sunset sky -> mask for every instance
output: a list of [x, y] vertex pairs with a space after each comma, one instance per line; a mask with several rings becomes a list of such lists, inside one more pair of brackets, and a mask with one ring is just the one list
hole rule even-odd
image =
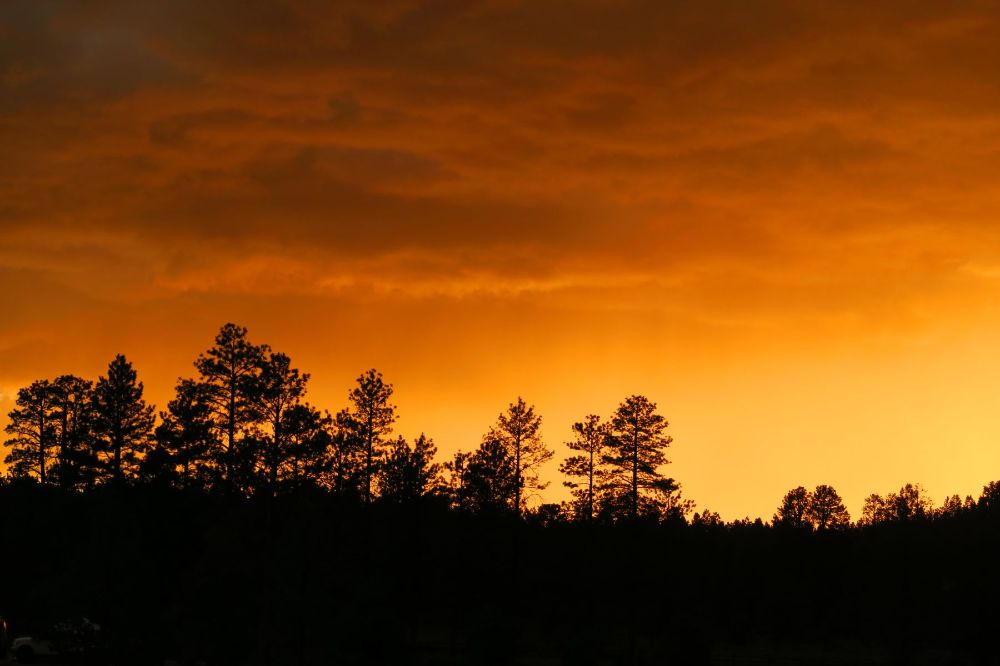
[[[311, 401], [332, 410], [342, 408], [355, 376], [375, 366], [396, 386], [400, 434], [428, 433], [445, 455], [474, 446], [505, 405], [521, 394], [544, 416], [544, 438], [561, 458], [571, 423], [592, 412], [607, 415], [630, 392], [657, 401], [674, 437], [670, 470], [688, 497], [728, 518], [770, 516], [785, 491], [797, 485], [833, 484], [856, 517], [865, 495], [920, 481], [938, 504], [947, 493], [975, 494], [1000, 471], [1000, 9], [988, 2], [703, 2], [368, 0], [172, 0], [168, 2], [6, 0], [0, 9], [0, 428], [18, 386], [68, 372], [95, 378], [118, 351], [134, 360], [151, 400], [161, 407], [222, 324], [233, 320], [313, 374]], [[563, 498], [553, 462], [546, 500]]]

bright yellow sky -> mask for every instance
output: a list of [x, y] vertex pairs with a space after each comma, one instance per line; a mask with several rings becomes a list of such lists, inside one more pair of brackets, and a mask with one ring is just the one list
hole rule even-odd
[[[396, 385], [403, 435], [426, 431], [446, 453], [473, 446], [501, 409], [520, 394], [539, 408], [548, 442], [558, 450], [573, 421], [592, 411], [606, 415], [628, 393], [641, 392], [658, 402], [676, 439], [671, 470], [689, 497], [729, 518], [770, 515], [784, 492], [795, 485], [833, 484], [856, 514], [865, 495], [920, 481], [938, 502], [946, 493], [974, 493], [1000, 474], [999, 354], [1000, 238], [1000, 19], [989, 3], [886, 2], [874, 7], [814, 2], [444, 2], [330, 3], [313, 1], [132, 3], [121, 0], [61, 5], [14, 0], [0, 7], [0, 412], [19, 385], [66, 371], [94, 377], [118, 351], [135, 360], [152, 399], [160, 406], [223, 322], [236, 321], [313, 373], [313, 402], [339, 409], [355, 375], [374, 365]], [[556, 477], [547, 499], [561, 497]]]

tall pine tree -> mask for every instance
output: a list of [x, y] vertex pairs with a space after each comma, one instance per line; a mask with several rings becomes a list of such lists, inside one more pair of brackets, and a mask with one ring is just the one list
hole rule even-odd
[[18, 477], [33, 477], [43, 484], [48, 483], [53, 448], [56, 446], [56, 420], [54, 416], [54, 393], [52, 385], [48, 380], [37, 380], [18, 391], [14, 409], [8, 413], [9, 421], [4, 430], [10, 436], [3, 444], [11, 449], [4, 459], [12, 475]]
[[214, 438], [212, 453], [221, 483], [228, 492], [233, 493], [239, 485], [239, 472], [250, 466], [241, 457], [251, 452], [243, 444], [244, 434], [257, 422], [259, 410], [259, 379], [262, 362], [269, 349], [266, 345], [255, 345], [249, 342], [246, 328], [227, 322], [216, 336], [214, 346], [198, 357], [195, 364], [204, 398], [210, 406]]
[[575, 439], [565, 444], [569, 449], [578, 453], [565, 459], [560, 466], [560, 471], [571, 479], [563, 483], [570, 489], [574, 497], [575, 513], [589, 521], [594, 518], [596, 497], [601, 485], [604, 474], [602, 463], [610, 433], [609, 425], [601, 422], [599, 415], [590, 414], [585, 417], [583, 421], [575, 423], [571, 428]]
[[279, 479], [279, 472], [290, 456], [290, 442], [293, 435], [292, 426], [299, 425], [289, 421], [289, 412], [301, 404], [305, 394], [309, 376], [292, 367], [290, 358], [282, 353], [271, 353], [264, 357], [261, 367], [258, 398], [259, 404], [258, 415], [266, 430], [264, 434], [263, 467], [266, 485], [272, 495], [276, 491]]
[[656, 412], [657, 405], [641, 395], [631, 395], [617, 408], [610, 421], [611, 435], [608, 440], [609, 450], [603, 460], [611, 467], [611, 504], [613, 513], [619, 514], [624, 512], [633, 520], [640, 515], [662, 516], [677, 506], [677, 484], [662, 473], [661, 468], [669, 463], [664, 452], [673, 440], [665, 431], [669, 424], [665, 418]]
[[357, 385], [348, 395], [353, 408], [350, 421], [355, 429], [355, 435], [363, 447], [364, 453], [363, 483], [362, 487], [363, 497], [366, 503], [371, 502], [373, 491], [373, 484], [386, 442], [385, 437], [392, 432], [392, 426], [396, 419], [396, 407], [389, 402], [393, 394], [393, 386], [384, 382], [382, 374], [372, 369], [357, 378]]
[[539, 483], [538, 471], [543, 464], [552, 458], [553, 452], [545, 447], [540, 435], [541, 417], [535, 413], [534, 406], [530, 406], [520, 396], [515, 403], [511, 403], [505, 411], [499, 415], [497, 423], [486, 437], [487, 440], [495, 440], [505, 447], [514, 465], [514, 512], [519, 518], [523, 513], [527, 497], [525, 490], [542, 490], [547, 484]]
[[60, 486], [67, 489], [85, 489], [92, 486], [99, 472], [93, 430], [95, 423], [93, 404], [93, 383], [73, 375], [63, 375], [52, 381], [52, 393], [53, 415], [56, 431], [57, 449], [56, 462], [52, 471]]
[[93, 391], [94, 429], [99, 451], [104, 455], [105, 480], [117, 483], [134, 476], [141, 457], [148, 449], [152, 436], [154, 421], [154, 408], [143, 399], [144, 386], [137, 378], [137, 372], [125, 356], [118, 354], [108, 367], [107, 375], [99, 378]]
[[282, 465], [279, 471], [279, 482], [292, 488], [300, 488], [304, 486], [318, 487], [328, 468], [328, 453], [332, 445], [332, 419], [329, 413], [323, 413], [307, 403], [301, 403], [287, 409], [283, 423], [285, 443], [282, 458]]
[[221, 476], [220, 471], [213, 458], [216, 448], [215, 427], [212, 397], [207, 385], [190, 379], [181, 379], [176, 386], [174, 399], [168, 401], [167, 410], [159, 412], [161, 421], [155, 432], [156, 444], [155, 454], [146, 463], [148, 477], [163, 479], [185, 489], [193, 488], [206, 489], [220, 484]]
[[441, 485], [441, 466], [433, 461], [437, 450], [432, 441], [422, 433], [410, 446], [402, 436], [392, 443], [382, 465], [379, 476], [379, 493], [381, 498], [401, 503], [413, 502], [437, 492]]
[[448, 484], [452, 495], [452, 505], [457, 509], [480, 513], [506, 513], [514, 510], [517, 493], [517, 479], [515, 462], [506, 445], [498, 439], [487, 435], [477, 449], [471, 453], [457, 453], [452, 461], [443, 465], [449, 476]]

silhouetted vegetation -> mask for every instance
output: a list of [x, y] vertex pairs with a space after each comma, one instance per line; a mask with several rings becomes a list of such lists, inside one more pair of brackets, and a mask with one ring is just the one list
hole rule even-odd
[[556, 454], [541, 438], [541, 415], [520, 396], [498, 415], [474, 450], [438, 462], [434, 440], [422, 434], [411, 442], [395, 434], [394, 388], [375, 369], [362, 373], [346, 396], [348, 407], [331, 415], [308, 402], [309, 377], [286, 355], [250, 341], [246, 329], [228, 323], [195, 363], [195, 377], [179, 379], [174, 397], [155, 418], [135, 368], [120, 354], [96, 382], [69, 375], [33, 382], [18, 392], [6, 433], [8, 475], [0, 483], [5, 572], [0, 611], [16, 636], [67, 618], [91, 617], [104, 627], [114, 663], [309, 664], [989, 663], [1000, 655], [991, 637], [1000, 618], [995, 600], [1000, 584], [995, 562], [1000, 546], [1000, 483], [987, 484], [978, 500], [951, 496], [936, 508], [918, 484], [868, 498], [856, 523], [833, 486], [795, 487], [781, 499], [772, 520], [723, 521], [716, 512], [695, 508], [665, 471], [668, 421], [644, 395], [627, 396], [606, 421], [592, 413], [571, 426], [560, 470], [573, 498], [562, 504], [543, 503], [540, 467]]

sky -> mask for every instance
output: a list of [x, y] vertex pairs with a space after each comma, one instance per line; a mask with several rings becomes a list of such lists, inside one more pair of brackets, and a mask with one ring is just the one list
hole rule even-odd
[[311, 401], [340, 410], [355, 377], [374, 366], [396, 387], [400, 434], [433, 436], [443, 456], [475, 447], [498, 413], [520, 394], [543, 415], [543, 438], [556, 452], [545, 500], [564, 498], [556, 468], [573, 422], [592, 412], [607, 416], [630, 393], [646, 394], [672, 424], [669, 474], [681, 482], [685, 496], [729, 519], [770, 515], [788, 488], [832, 484], [856, 516], [865, 496], [919, 481], [938, 503], [950, 493], [973, 494], [1000, 475], [1000, 14], [994, 2], [639, 1], [389, 0], [385, 2], [298, 0], [173, 0], [169, 2], [7, 0], [0, 5], [0, 415], [1, 427], [19, 385], [68, 372], [96, 378], [119, 351], [136, 363], [149, 399], [161, 407], [224, 322], [237, 322], [312, 374]]

